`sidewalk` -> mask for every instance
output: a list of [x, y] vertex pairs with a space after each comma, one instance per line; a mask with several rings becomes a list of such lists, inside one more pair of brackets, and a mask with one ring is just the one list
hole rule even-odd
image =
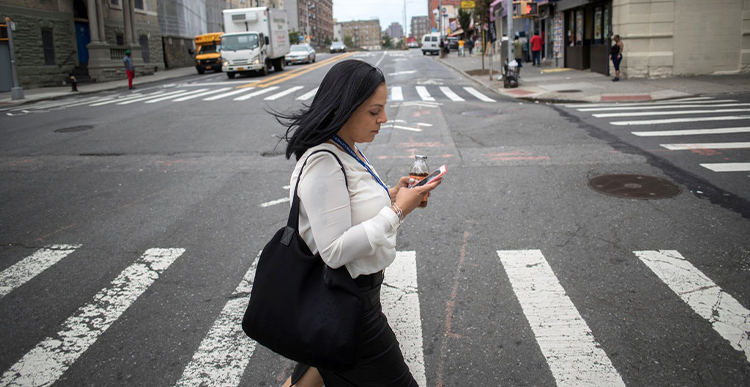
[[[0, 107], [13, 106], [45, 100], [52, 100], [77, 95], [95, 93], [103, 91], [119, 89], [128, 89], [127, 79], [114, 81], [97, 83], [80, 84], [77, 86], [78, 92], [73, 92], [70, 84], [58, 87], [46, 87], [29, 89], [23, 88], [24, 99], [18, 100], [12, 100], [11, 96], [11, 92], [4, 92], [0, 93]], [[133, 79], [133, 84], [136, 88], [149, 83], [172, 79], [191, 75], [196, 73], [195, 67], [183, 67], [157, 72], [151, 75], [137, 76]]]
[[[494, 56], [492, 81], [487, 74], [481, 75], [482, 63], [481, 55], [459, 57], [455, 51], [448, 56], [439, 60], [473, 80], [505, 96], [532, 101], [556, 103], [575, 102], [583, 103], [649, 101], [689, 97], [693, 96], [729, 93], [750, 93], [750, 74], [716, 75], [707, 75], [658, 79], [631, 79], [623, 78], [618, 82], [612, 82], [610, 77], [589, 71], [560, 68], [556, 68], [553, 61], [543, 61], [541, 67], [532, 66], [529, 61], [521, 68], [519, 86], [515, 88], [505, 89], [503, 85], [499, 55]], [[489, 57], [484, 57], [484, 69], [489, 70]]]

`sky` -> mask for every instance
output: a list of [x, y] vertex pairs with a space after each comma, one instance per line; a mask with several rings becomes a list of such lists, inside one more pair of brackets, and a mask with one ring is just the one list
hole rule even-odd
[[381, 30], [385, 30], [392, 22], [396, 22], [404, 27], [404, 3], [406, 3], [406, 34], [410, 32], [411, 17], [416, 16], [427, 16], [428, 0], [333, 0], [333, 17], [339, 22], [358, 20], [380, 19]]

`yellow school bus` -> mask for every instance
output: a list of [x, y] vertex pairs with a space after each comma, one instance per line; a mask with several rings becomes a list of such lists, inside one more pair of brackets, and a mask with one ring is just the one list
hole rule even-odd
[[198, 74], [203, 74], [206, 70], [211, 69], [220, 73], [222, 67], [220, 54], [221, 46], [221, 36], [224, 34], [220, 32], [199, 35], [195, 37], [195, 44], [196, 48], [195, 63]]

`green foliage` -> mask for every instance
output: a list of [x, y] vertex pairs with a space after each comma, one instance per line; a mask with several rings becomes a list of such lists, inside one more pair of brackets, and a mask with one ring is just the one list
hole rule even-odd
[[354, 47], [354, 45], [353, 38], [350, 36], [345, 36], [344, 39], [344, 44], [348, 47]]
[[475, 15], [475, 20], [481, 25], [485, 23], [489, 23], [489, 15], [490, 5], [493, 0], [475, 0], [476, 8], [474, 9]]
[[326, 37], [325, 41], [325, 45], [328, 46], [330, 46], [332, 42], [330, 37]]
[[386, 48], [392, 48], [393, 46], [393, 42], [390, 36], [386, 35], [384, 35], [383, 42], [383, 47]]
[[471, 21], [471, 12], [462, 8], [459, 8], [458, 13], [458, 20], [460, 27], [464, 32], [465, 34], [469, 32], [468, 31]]
[[299, 32], [295, 31], [290, 31], [289, 34], [289, 38], [290, 44], [297, 44], [299, 41], [299, 36], [300, 36]]

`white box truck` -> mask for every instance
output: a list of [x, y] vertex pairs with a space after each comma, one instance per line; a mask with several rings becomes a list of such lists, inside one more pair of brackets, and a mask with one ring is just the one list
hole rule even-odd
[[233, 78], [237, 73], [256, 72], [266, 75], [272, 65], [275, 71], [282, 71], [285, 63], [285, 56], [290, 50], [286, 11], [267, 7], [257, 7], [255, 8], [229, 9], [223, 10], [224, 29], [226, 33], [222, 35], [221, 42], [222, 71], [226, 73], [229, 78]]

